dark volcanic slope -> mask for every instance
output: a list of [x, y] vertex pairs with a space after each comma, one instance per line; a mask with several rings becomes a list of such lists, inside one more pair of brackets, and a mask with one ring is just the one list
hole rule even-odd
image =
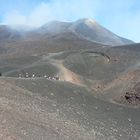
[[140, 65], [140, 44], [137, 44], [133, 45], [125, 46], [121, 46], [110, 48], [97, 48], [73, 53], [66, 57], [64, 64], [67, 68], [80, 75], [84, 77], [84, 80], [87, 85], [93, 90], [93, 93], [99, 93], [95, 95], [98, 96], [104, 100], [108, 100], [108, 101], [112, 102], [116, 101], [120, 103], [130, 105], [139, 106], [140, 100], [139, 93], [139, 89], [138, 87], [140, 79], [139, 78], [140, 73], [139, 69]]
[[13, 29], [10, 27], [5, 25], [1, 25], [0, 28], [0, 42], [11, 41], [13, 41], [19, 39], [23, 37], [23, 33], [15, 29]]
[[[84, 19], [73, 23], [68, 23], [55, 21], [41, 27], [41, 28], [28, 32], [20, 30], [17, 32], [4, 26], [0, 33], [0, 71], [3, 75], [0, 79], [0, 139], [5, 140], [26, 140], [30, 139], [41, 140], [76, 140], [126, 140], [130, 139], [135, 140], [140, 140], [140, 97], [139, 93], [140, 89], [140, 44], [127, 45], [111, 47], [102, 43], [113, 45], [117, 44], [132, 43], [127, 40], [119, 37], [113, 34], [109, 31], [103, 28], [97, 23], [88, 19]], [[57, 80], [53, 79], [57, 77]]]

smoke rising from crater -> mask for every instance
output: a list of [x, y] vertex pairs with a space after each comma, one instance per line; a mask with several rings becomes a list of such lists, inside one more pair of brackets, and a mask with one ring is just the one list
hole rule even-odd
[[[96, 20], [104, 26], [111, 30], [117, 34], [134, 40], [135, 41], [140, 41], [140, 31], [139, 27], [140, 19], [140, 1], [138, 0], [118, 0], [114, 1], [110, 0], [60, 0], [33, 0], [35, 1], [27, 0], [22, 0], [24, 1], [18, 0], [10, 0], [4, 1], [6, 0], [1, 0], [0, 11], [1, 14], [2, 12], [1, 20], [1, 24], [23, 24], [36, 26], [40, 26], [52, 20], [70, 21], [74, 21], [81, 18], [92, 18]], [[9, 8], [10, 3], [11, 7]]]

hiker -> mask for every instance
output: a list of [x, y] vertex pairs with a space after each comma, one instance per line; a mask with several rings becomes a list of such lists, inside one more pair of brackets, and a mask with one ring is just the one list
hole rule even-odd
[[33, 79], [35, 76], [35, 74], [32, 74]]

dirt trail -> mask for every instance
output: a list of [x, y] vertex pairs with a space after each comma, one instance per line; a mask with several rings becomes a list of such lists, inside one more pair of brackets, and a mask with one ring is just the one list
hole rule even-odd
[[80, 76], [79, 76], [65, 67], [64, 68], [63, 61], [61, 60], [54, 59], [54, 57], [59, 55], [63, 53], [64, 52], [60, 52], [58, 53], [50, 53], [46, 56], [47, 55], [43, 56], [42, 57], [42, 58], [37, 61], [32, 63], [32, 64], [20, 67], [20, 68], [10, 71], [4, 74], [5, 76], [12, 72], [14, 72], [19, 71], [23, 69], [32, 67], [33, 66], [37, 65], [41, 62], [47, 61], [54, 66], [58, 68], [59, 72], [58, 71], [58, 75], [61, 81], [66, 81], [70, 82], [74, 84], [80, 85], [84, 85], [82, 81], [81, 79], [80, 81]]
[[51, 60], [52, 64], [58, 68], [59, 70], [58, 75], [61, 81], [66, 81], [79, 85], [83, 85], [83, 83], [81, 79], [80, 81], [80, 76], [79, 76], [65, 67], [64, 68], [63, 61], [61, 60], [53, 60], [55, 59]]
[[64, 68], [63, 61], [63, 60], [54, 59], [53, 57], [57, 56], [63, 53], [64, 52], [61, 52], [57, 53], [51, 53], [47, 56], [45, 56], [44, 55], [43, 60], [49, 60], [51, 64], [58, 68], [59, 70], [58, 75], [61, 81], [66, 81], [70, 82], [74, 84], [80, 85], [84, 85], [84, 84], [80, 78], [80, 76], [79, 76], [65, 67]]

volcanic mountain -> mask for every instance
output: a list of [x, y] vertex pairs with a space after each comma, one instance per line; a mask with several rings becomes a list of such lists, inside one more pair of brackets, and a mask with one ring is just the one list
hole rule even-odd
[[127, 39], [125, 39], [116, 35], [110, 31], [106, 29], [99, 24], [95, 21], [91, 19], [81, 19], [75, 22], [67, 22], [53, 21], [45, 25], [44, 25], [38, 29], [38, 33], [39, 32], [44, 35], [44, 34], [53, 35], [58, 35], [66, 32], [70, 32], [74, 34], [79, 37], [86, 39], [90, 41], [99, 43], [109, 45], [117, 45], [132, 44], [133, 42]]
[[138, 140], [140, 137], [140, 55], [140, 44], [136, 44], [132, 41], [118, 36], [103, 27], [95, 21], [91, 19], [82, 19], [75, 22], [68, 22], [52, 21], [38, 28], [32, 28], [25, 26], [14, 26], [1, 25], [0, 28], [0, 109], [0, 139], [5, 140], [17, 140], [21, 139], [26, 140], [75, 140], [79, 139], [84, 140], [129, 140], [127, 139]]
[[[107, 45], [113, 45], [111, 46], [118, 45], [130, 44], [134, 43], [133, 41], [126, 39], [123, 38], [116, 35], [110, 31], [103, 27], [95, 21], [91, 19], [81, 19], [75, 22], [69, 22], [53, 21], [46, 24], [38, 28], [33, 28], [25, 26], [26, 27], [18, 26], [17, 24], [17, 29], [15, 25], [14, 28], [11, 28], [7, 26], [0, 26], [0, 35], [1, 33], [0, 39], [4, 39], [5, 38], [9, 39], [14, 38], [12, 39], [20, 38], [24, 36], [25, 38], [25, 33], [30, 35], [27, 36], [33, 38], [36, 36], [42, 38], [48, 38], [59, 37], [57, 38], [64, 37], [66, 33], [68, 38], [68, 34], [84, 39], [94, 42]], [[27, 30], [29, 29], [33, 29], [31, 31]], [[21, 29], [21, 30], [18, 29], [22, 28]]]

